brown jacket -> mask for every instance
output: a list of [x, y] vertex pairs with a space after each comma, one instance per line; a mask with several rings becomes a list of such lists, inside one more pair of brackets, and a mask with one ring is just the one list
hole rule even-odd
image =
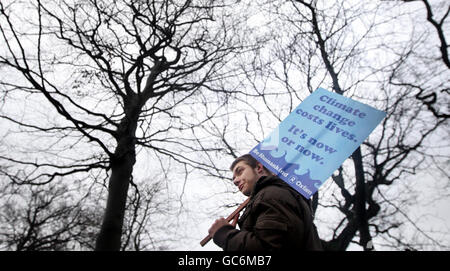
[[292, 250], [322, 250], [321, 242], [319, 238], [315, 227], [312, 220], [313, 219], [310, 206], [307, 202], [300, 194], [279, 178], [275, 176], [263, 176], [256, 183], [249, 202], [244, 212], [238, 222], [240, 230], [235, 229], [230, 225], [223, 226], [217, 231], [213, 237], [214, 242], [225, 251], [251, 251]]

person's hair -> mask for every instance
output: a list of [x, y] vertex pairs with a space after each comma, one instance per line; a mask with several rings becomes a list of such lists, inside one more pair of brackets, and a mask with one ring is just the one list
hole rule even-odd
[[[230, 169], [232, 172], [234, 168], [239, 162], [243, 161], [253, 169], [257, 167], [258, 163], [258, 162], [254, 157], [249, 154], [245, 154], [239, 157], [234, 160], [230, 167]], [[274, 174], [270, 171], [263, 165], [263, 169], [270, 175]]]

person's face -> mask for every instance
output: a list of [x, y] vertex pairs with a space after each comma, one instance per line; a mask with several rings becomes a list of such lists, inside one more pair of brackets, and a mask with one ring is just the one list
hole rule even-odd
[[243, 161], [239, 161], [233, 169], [233, 182], [239, 189], [244, 195], [249, 196], [251, 193], [257, 181], [262, 175], [263, 170], [262, 169], [262, 165], [258, 163], [258, 165], [256, 168], [252, 168]]

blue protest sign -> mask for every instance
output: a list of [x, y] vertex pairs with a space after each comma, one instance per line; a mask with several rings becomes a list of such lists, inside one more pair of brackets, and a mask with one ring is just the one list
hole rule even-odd
[[280, 123], [269, 136], [251, 150], [250, 154], [260, 162], [268, 169], [277, 175], [305, 197], [310, 198], [331, 175], [357, 148], [363, 142], [387, 114], [367, 105], [327, 90], [319, 88], [309, 96]]

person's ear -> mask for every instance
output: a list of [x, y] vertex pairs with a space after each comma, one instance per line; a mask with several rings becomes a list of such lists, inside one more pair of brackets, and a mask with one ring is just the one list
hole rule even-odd
[[257, 170], [258, 175], [259, 174], [263, 173], [263, 165], [261, 163], [257, 163], [257, 169], [256, 167]]

